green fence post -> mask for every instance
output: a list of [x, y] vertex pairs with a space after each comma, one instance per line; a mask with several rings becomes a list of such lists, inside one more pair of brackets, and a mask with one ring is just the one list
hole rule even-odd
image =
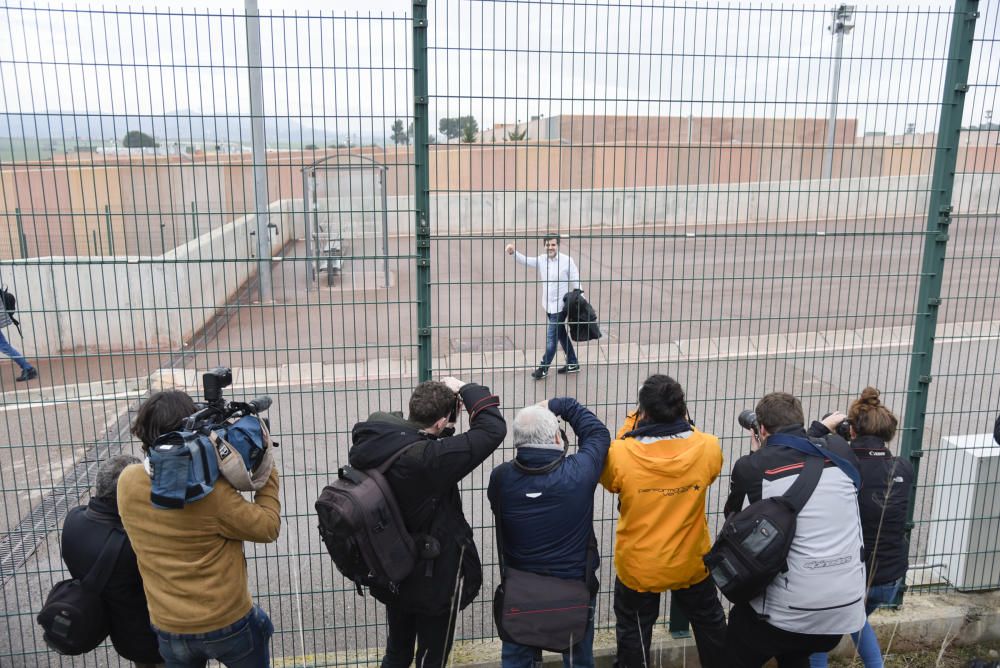
[[[916, 476], [923, 453], [922, 442], [932, 368], [935, 334], [943, 280], [943, 274], [951, 215], [955, 173], [976, 21], [979, 15], [978, 0], [956, 0], [949, 46], [948, 63], [944, 81], [941, 112], [929, 199], [929, 207], [914, 330], [909, 377], [907, 388], [908, 392], [900, 451], [900, 456], [910, 458]], [[910, 495], [906, 532], [908, 540], [914, 526], [916, 486], [912, 487]], [[895, 603], [901, 602], [901, 593]]]
[[414, 195], [416, 226], [416, 273], [418, 345], [418, 363], [419, 381], [429, 380], [432, 359], [430, 265], [431, 248], [429, 212], [428, 83], [427, 48], [427, 0], [413, 0], [414, 114]]
[[105, 205], [104, 208], [105, 219], [108, 241], [109, 255], [113, 256], [115, 255], [112, 219], [110, 209], [110, 205]]
[[24, 231], [22, 217], [20, 207], [15, 208], [15, 218], [19, 245], [22, 259], [28, 259], [28, 249], [26, 237]]
[[671, 595], [668, 630], [672, 638], [676, 639], [687, 638], [691, 637], [689, 620], [679, 606], [675, 597]]

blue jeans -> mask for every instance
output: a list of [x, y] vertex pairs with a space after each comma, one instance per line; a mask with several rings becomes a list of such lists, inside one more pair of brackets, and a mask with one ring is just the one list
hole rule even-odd
[[233, 624], [211, 632], [195, 634], [175, 634], [156, 629], [160, 652], [168, 668], [203, 668], [209, 659], [213, 659], [230, 668], [266, 668], [270, 665], [269, 656], [269, 640], [273, 633], [273, 625], [269, 617], [257, 604], [247, 615]]
[[565, 351], [567, 365], [576, 365], [578, 361], [575, 351], [569, 338], [565, 323], [568, 314], [564, 308], [561, 312], [547, 315], [546, 349], [539, 366], [547, 368], [552, 362], [555, 356], [557, 348], [557, 342]]
[[[883, 668], [884, 665], [880, 647], [875, 633], [867, 620], [864, 626], [859, 632], [850, 634], [857, 648], [858, 654], [866, 668]], [[872, 586], [867, 593], [865, 605], [867, 615], [871, 614], [881, 604], [891, 603], [895, 598], [902, 584], [903, 578], [885, 584]], [[818, 653], [810, 656], [810, 668], [826, 668], [828, 664], [826, 653]]]
[[12, 346], [5, 337], [1, 328], [0, 331], [0, 352], [10, 357], [21, 369], [26, 371], [32, 369], [32, 366], [21, 353]]
[[[569, 651], [562, 653], [564, 668], [593, 668], [595, 664], [593, 652], [594, 628], [594, 616], [596, 608], [596, 595], [591, 599], [587, 631], [583, 639], [571, 647]], [[513, 643], [502, 642], [501, 668], [533, 668], [542, 664], [542, 650]]]

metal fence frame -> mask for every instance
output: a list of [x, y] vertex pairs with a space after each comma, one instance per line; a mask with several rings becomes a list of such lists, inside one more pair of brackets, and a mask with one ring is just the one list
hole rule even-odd
[[[412, 17], [368, 17], [367, 21], [407, 22], [411, 48], [400, 57], [410, 63], [402, 65], [390, 58], [375, 64], [375, 59], [359, 64], [364, 59], [348, 60], [349, 65], [321, 63], [314, 68], [347, 71], [406, 71], [412, 76], [412, 91], [408, 90], [408, 102], [412, 104], [413, 152], [389, 156], [389, 149], [374, 147], [372, 155], [381, 149], [383, 160], [358, 154], [363, 159], [376, 166], [383, 184], [383, 247], [370, 253], [364, 250], [351, 256], [381, 262], [386, 278], [384, 292], [376, 291], [373, 286], [366, 286], [374, 294], [348, 304], [346, 298], [331, 295], [309, 296], [302, 302], [282, 291], [280, 278], [275, 277], [279, 267], [271, 260], [278, 257], [272, 237], [294, 226], [293, 219], [308, 221], [314, 210], [308, 206], [275, 209], [268, 189], [276, 178], [268, 175], [269, 166], [274, 166], [265, 153], [265, 99], [270, 92], [264, 89], [263, 76], [295, 67], [283, 60], [278, 64], [278, 56], [262, 48], [261, 35], [266, 35], [279, 19], [293, 26], [297, 38], [298, 25], [302, 20], [322, 23], [334, 17], [260, 15], [255, 0], [248, 0], [246, 13], [230, 16], [234, 27], [245, 20], [247, 51], [245, 64], [240, 56], [233, 67], [240, 77], [247, 77], [250, 93], [250, 111], [247, 119], [251, 123], [253, 157], [249, 165], [243, 165], [253, 171], [252, 193], [245, 193], [243, 210], [232, 212], [235, 219], [224, 227], [237, 225], [240, 213], [256, 247], [246, 259], [224, 260], [226, 267], [257, 267], [250, 270], [239, 290], [228, 296], [223, 307], [190, 332], [186, 331], [178, 338], [185, 339], [181, 345], [171, 344], [164, 355], [160, 352], [144, 352], [156, 367], [192, 371], [205, 365], [208, 358], [239, 354], [240, 343], [260, 352], [278, 353], [320, 364], [310, 355], [307, 344], [281, 346], [266, 339], [262, 345], [255, 341], [246, 345], [242, 340], [227, 347], [212, 340], [212, 336], [239, 322], [243, 308], [254, 315], [273, 304], [292, 312], [294, 306], [334, 310], [338, 308], [349, 315], [399, 307], [398, 323], [386, 315], [387, 329], [395, 327], [413, 338], [412, 346], [406, 338], [394, 346], [378, 340], [374, 343], [355, 331], [361, 343], [336, 340], [327, 343], [323, 350], [345, 365], [372, 366], [372, 360], [361, 354], [373, 350], [373, 355], [386, 354], [375, 359], [374, 367], [413, 362], [411, 367], [392, 375], [379, 376], [378, 368], [362, 381], [361, 372], [355, 369], [355, 377], [343, 374], [330, 382], [336, 385], [335, 390], [315, 389], [322, 385], [302, 383], [309, 390], [278, 390], [287, 393], [286, 400], [300, 402], [300, 408], [310, 402], [320, 403], [329, 398], [334, 403], [341, 401], [349, 406], [342, 414], [361, 413], [363, 404], [372, 402], [372, 396], [380, 402], [385, 396], [395, 399], [403, 397], [411, 381], [424, 381], [450, 369], [459, 373], [485, 372], [485, 362], [465, 362], [456, 352], [457, 361], [440, 348], [443, 335], [469, 336], [496, 327], [488, 318], [477, 319], [463, 313], [441, 313], [447, 304], [441, 297], [452, 283], [462, 286], [496, 285], [499, 281], [462, 275], [459, 270], [440, 273], [440, 267], [449, 260], [448, 246], [464, 244], [486, 246], [487, 242], [511, 235], [519, 240], [536, 240], [543, 236], [540, 230], [515, 227], [512, 231], [501, 226], [475, 232], [451, 227], [448, 221], [435, 219], [436, 214], [451, 215], [449, 195], [485, 195], [486, 186], [443, 187], [435, 182], [434, 164], [440, 169], [441, 162], [432, 162], [432, 153], [443, 154], [454, 150], [460, 156], [472, 156], [473, 147], [455, 143], [435, 146], [430, 140], [435, 105], [445, 105], [452, 98], [515, 101], [532, 96], [494, 94], [495, 98], [470, 82], [467, 90], [464, 82], [455, 91], [447, 78], [434, 70], [434, 54], [453, 52], [464, 58], [468, 53], [479, 52], [529, 58], [548, 53], [541, 43], [536, 48], [529, 37], [527, 46], [489, 43], [484, 32], [480, 42], [455, 41], [453, 44], [443, 37], [436, 43], [431, 33], [435, 25], [450, 26], [456, 17], [449, 14], [451, 6], [460, 7], [462, 0], [442, 0], [441, 3], [412, 0]], [[919, 232], [902, 232], [922, 241], [917, 298], [909, 313], [913, 317], [912, 337], [906, 351], [897, 356], [908, 359], [900, 453], [909, 458], [919, 476], [910, 500], [910, 520], [907, 532], [926, 530], [933, 521], [916, 511], [922, 500], [929, 505], [926, 498], [938, 485], [931, 478], [931, 468], [926, 465], [926, 455], [934, 456], [941, 449], [931, 441], [935, 411], [931, 406], [936, 385], [931, 382], [941, 375], [936, 364], [942, 329], [938, 312], [949, 304], [945, 278], [956, 259], [949, 255], [949, 243], [961, 228], [961, 222], [973, 218], [1000, 218], [1000, 199], [991, 201], [995, 208], [987, 213], [963, 211], [963, 203], [957, 200], [956, 175], [962, 171], [958, 163], [963, 137], [978, 130], [962, 126], [969, 89], [997, 90], [995, 81], [976, 81], [969, 76], [976, 48], [986, 48], [1000, 41], [995, 34], [976, 38], [977, 24], [982, 25], [980, 3], [976, 0], [956, 0], [954, 10], [941, 19], [951, 21], [925, 227]], [[61, 521], [69, 507], [86, 498], [98, 463], [129, 445], [128, 424], [138, 402], [136, 396], [126, 392], [125, 408], [99, 437], [82, 444], [86, 447], [80, 452], [74, 452], [68, 464], [49, 465], [62, 471], [62, 483], [54, 481], [50, 493], [17, 519], [16, 526], [10, 526], [0, 543], [0, 574], [5, 586], [5, 602], [15, 611], [8, 616], [18, 621], [8, 625], [8, 636], [11, 634], [11, 627], [26, 635], [31, 620], [26, 605], [13, 582], [37, 598], [53, 581], [61, 579], [60, 570], [43, 566], [43, 546], [49, 543], [48, 557], [51, 564], [57, 555], [51, 554]], [[276, 556], [276, 548], [258, 548], [248, 558], [253, 563], [253, 572], [266, 591], [259, 591], [259, 598], [266, 601], [277, 598], [280, 606], [283, 597], [312, 596], [318, 602], [308, 621], [300, 620], [296, 629], [283, 629], [283, 646], [300, 658], [329, 648], [318, 646], [325, 633], [336, 627], [338, 633], [353, 634], [359, 646], [366, 642], [370, 650], [377, 651], [382, 629], [381, 612], [370, 607], [370, 602], [345, 603], [353, 591], [329, 572], [318, 578], [320, 589], [308, 589], [303, 593], [303, 577], [298, 569], [309, 569], [309, 560], [323, 555], [321, 546], [312, 545], [303, 549], [297, 544], [294, 554], [286, 554], [288, 563], [294, 566], [296, 579], [282, 580], [282, 575], [268, 576], [267, 559]], [[25, 211], [21, 205], [3, 213], [12, 232], [12, 247], [27, 261], [0, 264], [0, 272], [10, 267], [72, 266], [84, 273], [90, 267], [105, 264], [120, 266], [124, 271], [130, 264], [140, 263], [151, 271], [172, 271], [185, 262], [167, 254], [139, 260], [114, 257], [115, 242], [111, 222], [113, 211], [110, 205], [104, 205], [103, 213], [73, 212], [65, 215], [98, 216], [107, 220], [108, 243], [112, 255], [106, 259], [54, 259], [47, 257], [29, 259], [29, 239], [23, 221]], [[667, 231], [656, 227], [618, 231], [616, 228], [585, 230], [579, 226], [576, 240], [600, 243], [616, 236], [634, 243], [637, 240], [650, 242], [674, 241], [682, 243], [697, 236], [683, 227]], [[64, 663], [46, 653], [36, 627], [31, 626], [36, 636], [22, 639], [24, 648], [21, 652], [12, 649], [17, 644], [8, 637], [7, 654], [0, 650], [0, 658], [23, 663], [46, 661]], [[309, 176], [341, 156], [339, 152], [316, 159], [314, 157], [277, 158], [276, 163], [280, 168], [283, 159], [302, 185], [302, 197], [309, 198]], [[325, 462], [317, 456], [307, 463], [304, 471], [297, 472], [286, 494], [298, 496], [303, 489], [332, 473], [328, 455]], [[344, 439], [349, 431], [350, 424], [319, 424], [293, 427], [293, 435], [318, 441]], [[526, 202], [533, 195], [570, 191], [583, 194], [584, 186], [534, 188], [514, 180], [515, 186], [510, 190], [500, 191], [497, 200], [507, 206], [502, 196], [513, 195], [513, 208], [521, 205], [516, 198], [523, 195]], [[307, 240], [304, 256], [282, 257], [283, 263], [297, 263], [306, 268], [306, 280], [311, 287], [322, 254], [309, 243], [311, 236], [308, 222], [302, 225]], [[631, 401], [631, 389], [616, 386], [594, 395], [601, 410], [617, 410]], [[648, 278], [643, 274], [592, 279], [595, 285], [657, 280], [662, 288], [678, 287], [679, 290], [686, 284], [664, 275]], [[24, 311], [27, 317], [67, 319], [87, 307], [63, 309], [51, 305], [31, 305]], [[480, 4], [516, 8], [529, 14], [540, 7], [549, 8], [567, 5], [549, 0], [498, 0]], [[653, 186], [631, 188], [616, 183], [599, 197], [608, 197], [610, 207], [619, 213], [626, 208], [625, 195], [633, 191], [653, 191]], [[474, 619], [466, 638], [473, 641], [488, 637], [481, 629], [488, 628], [482, 601], [489, 596], [486, 588], [470, 615]], [[388, 185], [393, 178], [400, 179], [400, 169], [412, 175], [412, 200], [406, 200], [406, 195], [394, 194], [395, 205], [388, 204]], [[210, 310], [208, 306], [162, 305], [154, 301], [139, 308], [187, 317], [187, 313]], [[388, 276], [393, 262], [401, 276], [404, 272], [411, 272], [412, 297], [400, 291], [392, 293]], [[613, 360], [610, 357], [596, 365], [603, 372], [617, 364], [630, 369], [626, 378], [649, 367], [649, 360]], [[527, 359], [511, 362], [502, 355], [506, 350], [497, 352], [495, 374], [523, 374]], [[325, 661], [335, 665], [366, 663], [372, 659], [361, 651], [349, 656], [347, 652], [314, 660], [317, 664]], [[488, 522], [476, 523], [477, 542], [484, 547], [484, 568], [492, 570], [494, 563], [486, 544], [492, 540]], [[48, 361], [72, 365], [88, 354], [72, 347], [47, 354]], [[766, 236], [766, 231], [740, 231], [738, 234], [720, 233], [715, 238], [737, 240], [735, 243], [752, 244], [754, 239]], [[552, 148], [557, 160], [570, 154], [573, 149], [565, 140], [548, 143], [541, 139], [531, 147]], [[685, 637], [687, 624], [682, 615], [671, 607], [668, 619], [669, 628], [677, 637]], [[481, 505], [484, 480], [482, 476], [463, 484], [463, 492]], [[381, 115], [376, 108], [367, 115], [356, 112], [353, 116], [370, 118], [373, 124], [397, 116], [400, 110], [383, 106]], [[625, 55], [653, 56], [644, 52], [642, 38], [628, 35], [624, 46]], [[623, 54], [609, 45], [605, 53], [598, 48], [588, 51], [585, 47], [584, 60], [591, 59], [619, 57]], [[311, 516], [298, 511], [287, 511], [282, 520], [293, 526], [311, 521]], [[614, 512], [609, 513], [596, 519], [604, 539], [614, 529]], [[621, 314], [611, 324], [623, 329], [651, 323]], [[331, 607], [342, 611], [344, 618], [341, 621], [331, 612], [331, 622], [323, 616], [324, 596], [338, 599]], [[997, 367], [950, 375], [975, 383], [978, 375], [995, 374]], [[619, 142], [617, 136], [584, 142], [589, 149], [606, 148]], [[784, 234], [790, 245], [811, 242], [815, 235], [796, 232]], [[503, 283], [519, 290], [534, 289], [536, 281], [521, 277]], [[109, 300], [103, 311], [95, 305], [94, 310], [108, 315], [133, 308]], [[40, 410], [45, 403], [41, 395], [17, 399], [32, 410]], [[740, 276], [740, 271], [731, 279], [701, 279], [702, 283], [735, 280], [750, 283], [761, 280], [752, 274]], [[399, 225], [396, 239], [389, 233], [389, 213], [405, 218], [406, 222]], [[675, 343], [668, 333], [645, 344], [668, 348]], [[832, 171], [833, 149], [823, 155], [823, 174], [825, 179]], [[115, 660], [111, 650], [95, 658], [85, 660], [87, 665]], [[821, 363], [829, 361], [822, 353], [796, 353], [802, 357]], [[827, 143], [832, 145], [838, 129], [833, 122], [825, 128]], [[775, 353], [760, 353], [747, 366], [761, 365]], [[499, 325], [521, 333], [528, 329], [522, 322], [514, 325], [506, 321]], [[785, 151], [812, 151], [815, 147], [794, 144]], [[897, 198], [916, 194], [902, 187], [891, 193]], [[656, 320], [656, 323], [669, 330], [671, 315]], [[708, 139], [710, 149], [722, 149], [721, 139]], [[1000, 172], [995, 162], [982, 168], [982, 173]], [[685, 191], [696, 191], [701, 182], [686, 182]], [[654, 142], [633, 138], [632, 146], [652, 145]], [[751, 398], [742, 396], [723, 396], [727, 403]], [[703, 315], [681, 315], [678, 320], [696, 321]], [[596, 383], [611, 383], [610, 375], [598, 375]], [[20, 453], [27, 455], [35, 446], [22, 443]], [[33, 161], [12, 161], [16, 169], [20, 165], [37, 166]], [[198, 65], [198, 69], [224, 68], [225, 64]], [[11, 488], [0, 488], [4, 492], [17, 493], [22, 489], [15, 483]], [[860, 233], [845, 232], [839, 238], [853, 240]], [[852, 354], [835, 360], [843, 365], [852, 362]], [[740, 434], [720, 433], [724, 440], [735, 440]], [[365, 19], [344, 17], [344, 25], [352, 21], [359, 25]], [[782, 10], [774, 10], [783, 27], [786, 17]], [[791, 277], [816, 279], [811, 274], [790, 274]], [[196, 23], [200, 17], [216, 17], [211, 14], [191, 14]], [[970, 261], [987, 262], [995, 257], [975, 257]], [[705, 192], [698, 191], [699, 196], [712, 195], [711, 182]], [[770, 334], [773, 330], [770, 321], [761, 331]], [[295, 235], [288, 232], [286, 244], [292, 245]], [[3, 11], [9, 16], [19, 8], [5, 8]], [[947, 588], [947, 584], [927, 587], [928, 590]], [[688, 126], [688, 147], [691, 145], [691, 120]], [[746, 320], [737, 315], [731, 319], [738, 324]], [[406, 322], [402, 315], [409, 316], [412, 307], [412, 322]], [[277, 329], [267, 333], [276, 337], [282, 335]], [[534, 157], [539, 172], [542, 158]], [[715, 192], [721, 196], [722, 188], [717, 182]], [[168, 212], [187, 216], [187, 210]], [[513, 127], [517, 133], [521, 127], [520, 119]], [[22, 11], [76, 11], [26, 9]], [[435, 3], [444, 8], [436, 15]], [[612, 165], [613, 169], [625, 170], [623, 165]], [[42, 441], [48, 441], [50, 434], [46, 430]], [[311, 407], [322, 420], [322, 411]], [[508, 415], [515, 406], [505, 405]], [[794, 10], [796, 12], [816, 12], [818, 10]], [[549, 97], [557, 98], [560, 94], [550, 92]], [[294, 202], [294, 185], [289, 187]], [[706, 171], [715, 174], [710, 163]], [[84, 334], [84, 341], [96, 343]], [[405, 349], [412, 348], [412, 360]], [[1000, 580], [993, 581], [992, 586], [1000, 586]], [[592, 7], [612, 7], [599, 3]], [[271, 380], [261, 380], [266, 388]], [[676, 6], [687, 13], [687, 6]], [[646, 8], [635, 4], [639, 12]], [[865, 358], [864, 350], [856, 357]], [[521, 145], [510, 145], [516, 151]], [[0, 83], [5, 81], [0, 70]], [[654, 171], [662, 166], [657, 161]], [[299, 490], [293, 485], [300, 480]], [[100, 379], [112, 383], [116, 379]], [[836, 93], [832, 96], [836, 108]], [[349, 616], [353, 612], [353, 625]], [[290, 320], [299, 316], [289, 315]]]

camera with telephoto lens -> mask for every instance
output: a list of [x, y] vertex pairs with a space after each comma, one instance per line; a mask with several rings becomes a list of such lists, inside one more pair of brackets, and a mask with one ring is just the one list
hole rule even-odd
[[[835, 433], [845, 440], [849, 442], [851, 441], [851, 424], [849, 419], [846, 418], [834, 428], [833, 433]], [[821, 422], [834, 413], [831, 412], [824, 415], [821, 419]]]
[[760, 424], [755, 412], [750, 409], [744, 409], [738, 416], [738, 422], [742, 428], [750, 431], [759, 436], [760, 430]]
[[257, 414], [270, 408], [271, 398], [264, 395], [248, 402], [226, 401], [222, 390], [232, 384], [232, 374], [230, 368], [216, 367], [203, 375], [204, 402], [197, 402], [198, 411], [185, 419], [179, 429], [159, 436], [149, 451], [149, 459], [152, 481], [151, 500], [154, 506], [162, 508], [181, 508], [187, 503], [199, 500], [211, 492], [218, 478], [222, 476], [236, 489], [242, 491], [259, 491], [267, 480], [273, 464], [269, 448], [279, 445], [270, 438], [268, 421]]

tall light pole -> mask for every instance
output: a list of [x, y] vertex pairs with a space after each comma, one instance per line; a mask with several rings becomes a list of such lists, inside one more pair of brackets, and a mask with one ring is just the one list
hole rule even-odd
[[831, 90], [830, 112], [827, 130], [827, 146], [823, 162], [822, 178], [827, 179], [832, 175], [833, 152], [835, 142], [837, 109], [843, 48], [843, 37], [854, 28], [853, 17], [855, 6], [842, 4], [833, 9], [833, 22], [827, 29], [835, 35], [835, 49]]

